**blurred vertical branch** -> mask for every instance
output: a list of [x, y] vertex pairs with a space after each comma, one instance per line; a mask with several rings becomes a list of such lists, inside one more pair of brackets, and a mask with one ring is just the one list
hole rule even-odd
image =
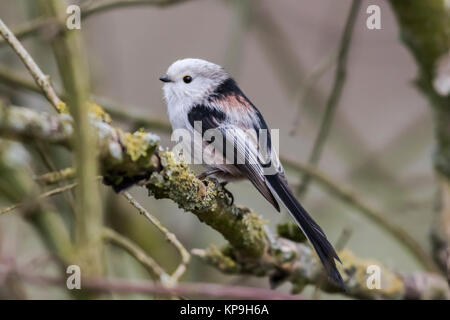
[[[52, 250], [57, 252], [61, 262], [68, 264], [72, 257], [73, 250], [69, 233], [61, 217], [48, 204], [37, 204], [32, 200], [33, 205], [28, 205], [23, 208], [24, 216], [38, 232], [47, 246]], [[56, 110], [59, 112], [65, 111], [64, 104], [58, 97], [53, 88], [48, 77], [41, 70], [15, 36], [4, 23], [0, 19], [0, 32], [5, 40], [22, 60], [37, 84], [36, 90], [43, 93]], [[6, 183], [2, 191], [2, 195], [11, 202], [15, 202], [22, 201], [24, 196], [37, 192], [32, 188], [33, 181], [29, 175], [20, 174], [24, 171], [28, 172], [29, 168], [21, 166], [18, 162], [15, 166], [8, 166], [6, 159], [7, 153], [4, 152], [0, 171], [1, 181]], [[18, 151], [8, 150], [13, 154]], [[17, 206], [12, 206], [13, 209]]]
[[250, 12], [253, 4], [253, 0], [230, 0], [233, 12], [233, 16], [228, 43], [226, 48], [224, 66], [230, 73], [236, 76], [240, 68], [240, 63], [242, 60], [242, 54], [244, 43], [244, 38], [250, 23], [249, 19], [251, 18]]
[[436, 150], [434, 154], [434, 167], [439, 177], [440, 191], [439, 215], [436, 221], [434, 235], [436, 239], [435, 254], [439, 263], [444, 269], [447, 265], [448, 276], [450, 280], [450, 211], [448, 203], [450, 196], [450, 92], [438, 92], [434, 86], [434, 82], [437, 75], [440, 60], [449, 54], [450, 44], [450, 9], [448, 1], [442, 0], [417, 1], [407, 0], [390, 0], [391, 5], [398, 21], [401, 37], [405, 45], [409, 48], [415, 59], [418, 67], [418, 76], [415, 84], [429, 100], [434, 117], [436, 144]]
[[[365, 215], [379, 226], [390, 233], [415, 256], [417, 257], [419, 262], [429, 270], [436, 270], [436, 268], [426, 252], [418, 242], [405, 231], [391, 222], [387, 214], [382, 212], [371, 205], [352, 190], [348, 188], [340, 182], [336, 181], [319, 170], [309, 165], [291, 159], [285, 156], [281, 155], [281, 159], [286, 168], [300, 173], [309, 175], [332, 196], [337, 198], [352, 206]], [[142, 126], [163, 132], [167, 134], [171, 132], [170, 124], [166, 122], [147, 118], [140, 118], [126, 111], [122, 111], [118, 110], [119, 106], [110, 100], [100, 97], [94, 97], [96, 101], [100, 101], [108, 112], [118, 119], [132, 122], [137, 126]], [[23, 78], [18, 77], [8, 70], [0, 67], [0, 77], [4, 82], [34, 91], [38, 89]], [[47, 176], [40, 178], [41, 182], [51, 184], [56, 182], [53, 172]], [[73, 174], [73, 170], [69, 170], [68, 175]]]
[[[305, 81], [304, 76], [305, 70], [289, 45], [289, 41], [268, 10], [262, 6], [252, 8], [252, 25], [264, 50], [287, 91], [292, 94], [298, 91], [298, 87], [303, 85]], [[346, 118], [336, 113], [335, 120], [335, 126], [336, 134], [333, 135], [334, 141], [332, 145], [339, 156], [343, 158], [348, 165], [352, 167], [359, 163], [358, 172], [373, 172], [373, 178], [370, 185], [378, 184], [384, 187], [388, 182], [391, 188], [399, 187], [395, 179], [395, 171], [390, 170], [390, 167], [383, 166], [372, 157], [370, 162], [364, 161], [365, 163], [361, 167], [360, 160], [360, 155], [370, 154], [371, 153], [364, 142], [360, 139], [353, 126]], [[304, 99], [305, 109], [309, 118], [315, 122], [320, 122], [319, 115], [317, 109], [326, 104], [323, 97], [325, 96], [315, 85], [309, 88], [307, 97]], [[396, 147], [401, 150], [401, 145]]]
[[79, 30], [69, 30], [64, 28], [67, 5], [65, 1], [55, 0], [41, 0], [40, 4], [43, 12], [49, 17], [54, 17], [62, 26], [57, 36], [52, 39], [52, 44], [59, 70], [66, 94], [70, 112], [74, 119], [74, 128], [75, 162], [78, 181], [75, 226], [75, 237], [76, 253], [78, 261], [87, 275], [99, 275], [103, 273], [104, 266], [102, 260], [103, 255], [101, 234], [102, 234], [103, 217], [98, 186], [92, 180], [98, 173], [96, 154], [96, 141], [93, 130], [90, 124], [88, 103], [89, 93], [89, 74], [86, 64], [87, 60], [84, 53]]
[[[321, 121], [318, 134], [315, 140], [313, 148], [308, 161], [310, 165], [317, 165], [321, 156], [323, 149], [331, 128], [333, 120], [344, 86], [346, 79], [348, 54], [351, 43], [353, 32], [357, 17], [361, 4], [361, 0], [353, 0], [348, 16], [346, 24], [340, 41], [334, 82], [332, 90], [327, 100], [325, 112]], [[302, 195], [306, 192], [311, 179], [310, 175], [304, 174], [300, 185], [297, 189], [297, 194]]]

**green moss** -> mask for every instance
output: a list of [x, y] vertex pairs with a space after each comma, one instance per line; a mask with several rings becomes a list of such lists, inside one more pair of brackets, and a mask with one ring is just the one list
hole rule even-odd
[[[358, 258], [350, 250], [342, 250], [339, 254], [343, 265], [337, 265], [341, 273], [344, 277], [344, 279], [347, 284], [347, 290], [356, 296], [371, 298], [376, 297], [386, 299], [400, 299], [404, 297], [405, 291], [404, 283], [401, 277], [386, 268], [379, 262], [375, 260]], [[370, 289], [367, 285], [367, 280], [370, 275], [368, 272], [368, 266], [376, 266], [380, 267], [381, 289]]]
[[151, 174], [159, 165], [159, 160], [155, 152], [159, 145], [159, 137], [150, 133], [140, 130], [134, 133], [124, 133], [122, 130], [115, 128], [114, 134], [100, 147], [108, 150], [100, 153], [106, 155], [102, 160], [102, 173], [104, 180], [108, 185], [117, 186], [121, 185], [126, 186], [149, 178]]
[[437, 147], [434, 156], [434, 164], [436, 169], [450, 178], [450, 130], [448, 125], [450, 116], [450, 95], [444, 96], [438, 94], [433, 85], [436, 74], [436, 69], [441, 58], [449, 52], [450, 48], [450, 10], [448, 0], [429, 0], [425, 1], [405, 0], [391, 0], [390, 2], [398, 21], [402, 40], [410, 50], [414, 57], [419, 68], [419, 75], [416, 82], [418, 87], [426, 96], [429, 100], [434, 112]]
[[295, 223], [291, 222], [287, 222], [287, 223], [277, 225], [277, 232], [279, 236], [299, 243], [307, 241], [306, 237], [301, 230]]
[[211, 180], [200, 181], [187, 166], [186, 164], [176, 160], [172, 152], [165, 151], [159, 152], [161, 171], [153, 173], [147, 186], [149, 193], [157, 198], [169, 198], [176, 202], [180, 208], [194, 213], [203, 222], [207, 224], [222, 234], [229, 242], [231, 246], [249, 259], [257, 259], [263, 255], [268, 246], [265, 232], [263, 227], [265, 223], [258, 215], [248, 209], [228, 205], [229, 200], [221, 185], [216, 186]]
[[205, 254], [201, 257], [204, 261], [213, 266], [217, 268], [223, 272], [229, 274], [236, 274], [241, 272], [241, 266], [234, 260], [229, 256], [227, 256], [224, 252], [220, 250], [215, 246], [211, 245], [205, 252]]
[[435, 65], [438, 59], [450, 49], [450, 11], [446, 6], [446, 0], [429, 0], [425, 1], [407, 0], [390, 0], [391, 3], [400, 25], [401, 35], [402, 39], [410, 48], [422, 70], [424, 76], [430, 79], [433, 79]]
[[149, 147], [148, 143], [145, 138], [147, 134], [142, 129], [138, 131], [133, 133], [125, 133], [124, 140], [127, 154], [129, 155], [132, 161], [137, 161], [139, 158], [147, 156], [148, 147]]
[[63, 114], [69, 114], [69, 111], [65, 102], [61, 101], [60, 101], [56, 107], [56, 108], [58, 112], [58, 113]]

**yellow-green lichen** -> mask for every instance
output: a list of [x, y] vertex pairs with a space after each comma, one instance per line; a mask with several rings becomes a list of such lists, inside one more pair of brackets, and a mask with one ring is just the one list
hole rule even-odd
[[109, 124], [113, 123], [112, 122], [112, 120], [109, 114], [105, 112], [103, 108], [95, 102], [89, 101], [88, 104], [89, 113], [95, 116], [96, 119], [100, 120]]
[[58, 113], [63, 114], [68, 114], [69, 112], [69, 111], [65, 102], [61, 101], [57, 104], [56, 108], [58, 112]]
[[204, 181], [200, 181], [188, 167], [184, 162], [177, 161], [173, 153], [165, 151], [160, 151], [159, 155], [162, 168], [159, 172], [154, 172], [151, 177], [147, 186], [149, 192], [157, 198], [169, 198], [176, 202], [182, 209], [193, 212], [201, 221], [207, 224], [221, 233], [237, 251], [241, 252], [243, 256], [254, 259], [261, 257], [264, 253], [268, 245], [266, 239], [265, 232], [263, 227], [265, 222], [257, 215], [248, 209], [237, 207], [233, 205], [230, 206], [228, 197], [221, 186], [216, 184], [208, 179]]
[[160, 172], [154, 172], [150, 179], [150, 183], [147, 187], [155, 197], [160, 198], [166, 197], [171, 199], [178, 203], [180, 207], [187, 211], [198, 210], [207, 207], [213, 211], [214, 209], [214, 203], [210, 200], [214, 199], [212, 188], [208, 188], [204, 183], [197, 179], [193, 173], [184, 162], [177, 161], [172, 152], [164, 151], [159, 152], [160, 162], [162, 169]]
[[307, 240], [306, 237], [299, 227], [294, 223], [292, 222], [286, 222], [288, 223], [278, 224], [277, 227], [277, 232], [279, 236], [291, 240], [295, 242], [304, 242]]
[[142, 129], [133, 133], [125, 133], [124, 137], [124, 141], [127, 153], [130, 157], [132, 161], [136, 161], [142, 157], [147, 157], [148, 153], [149, 144], [147, 140], [147, 133]]
[[[389, 299], [398, 299], [404, 297], [405, 288], [401, 277], [386, 268], [378, 261], [370, 259], [362, 259], [357, 257], [349, 250], [345, 249], [338, 253], [343, 264], [337, 266], [343, 276], [349, 290], [360, 296], [372, 297], [376, 296], [380, 298]], [[380, 274], [380, 289], [373, 288], [367, 283], [370, 276], [371, 276], [376, 268], [379, 268]], [[374, 267], [375, 269], [370, 269]]]

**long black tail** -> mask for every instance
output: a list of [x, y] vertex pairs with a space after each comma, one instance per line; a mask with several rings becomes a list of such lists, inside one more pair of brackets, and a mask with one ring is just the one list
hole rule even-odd
[[343, 280], [339, 272], [336, 267], [335, 259], [341, 262], [333, 247], [329, 242], [325, 234], [321, 228], [312, 218], [308, 213], [296, 199], [284, 180], [277, 174], [275, 175], [267, 175], [266, 178], [271, 187], [272, 190], [287, 209], [296, 222], [313, 246], [317, 253], [331, 281], [340, 287], [345, 289]]

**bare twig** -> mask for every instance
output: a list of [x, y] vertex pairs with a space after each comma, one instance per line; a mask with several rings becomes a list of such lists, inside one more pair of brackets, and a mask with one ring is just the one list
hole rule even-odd
[[113, 9], [126, 7], [130, 6], [145, 5], [149, 5], [162, 7], [184, 2], [189, 0], [105, 0], [103, 1], [98, 1], [86, 7], [82, 8], [82, 15], [84, 19], [95, 14], [109, 10]]
[[[74, 183], [62, 187], [56, 188], [52, 190], [46, 192], [36, 197], [35, 201], [41, 200], [48, 197], [59, 194], [72, 189], [78, 184]], [[0, 215], [2, 215], [18, 208], [22, 207], [26, 204], [22, 202], [7, 207], [0, 210]]]
[[105, 227], [102, 234], [105, 239], [117, 245], [125, 250], [144, 266], [149, 272], [152, 276], [163, 283], [170, 277], [161, 266], [151, 257], [146, 254], [138, 245], [134, 243], [129, 239], [125, 237], [113, 230]]
[[418, 75], [416, 81], [417, 86], [427, 98], [430, 105], [430, 109], [433, 114], [436, 144], [433, 156], [434, 168], [439, 178], [440, 195], [436, 206], [438, 212], [433, 229], [434, 242], [433, 248], [434, 254], [444, 271], [448, 271], [448, 260], [450, 256], [450, 211], [449, 207], [450, 191], [450, 110], [449, 106], [450, 94], [435, 86], [437, 80], [441, 77], [440, 72], [441, 63], [450, 53], [449, 31], [450, 27], [450, 11], [448, 7], [448, 1], [442, 0], [431, 0], [426, 3], [410, 1], [389, 0], [399, 25], [399, 31], [404, 44], [411, 52], [418, 67]]
[[[186, 296], [202, 296], [214, 298], [224, 298], [268, 300], [299, 300], [303, 298], [298, 295], [295, 296], [268, 289], [260, 288], [237, 286], [230, 286], [217, 284], [196, 282], [197, 283], [185, 283], [176, 285], [169, 287], [148, 281], [142, 280], [138, 282], [132, 282], [128, 280], [116, 279], [94, 278], [83, 278], [81, 284], [83, 290], [90, 290], [100, 292], [114, 292], [128, 294], [148, 294]], [[11, 272], [15, 272], [23, 280], [36, 285], [48, 285], [66, 288], [66, 279], [52, 276], [40, 275], [8, 269], [9, 268], [0, 268], [0, 275], [2, 276]]]
[[50, 82], [49, 77], [44, 74], [39, 67], [28, 53], [23, 46], [14, 35], [3, 22], [0, 18], [0, 32], [3, 37], [17, 54], [23, 62], [30, 73], [33, 77], [36, 83], [42, 90], [47, 98], [54, 107], [59, 113], [65, 112], [65, 104], [60, 100], [52, 86]]
[[[166, 121], [154, 118], [144, 117], [138, 114], [134, 114], [130, 111], [126, 111], [123, 104], [119, 103], [108, 98], [92, 94], [91, 99], [102, 106], [110, 115], [116, 119], [128, 122], [132, 122], [136, 127], [142, 126], [166, 133], [171, 133], [171, 125]], [[41, 89], [32, 82], [28, 80], [24, 77], [15, 73], [15, 72], [4, 66], [0, 66], [0, 79], [2, 83], [13, 87], [17, 87], [37, 93], [41, 93]], [[133, 108], [127, 103], [127, 109], [140, 109], [138, 108]], [[59, 94], [64, 99], [66, 99], [65, 95]]]
[[[361, 5], [361, 0], [353, 0], [342, 37], [340, 42], [337, 60], [337, 67], [335, 75], [334, 84], [331, 93], [328, 98], [324, 115], [320, 125], [319, 132], [314, 143], [313, 149], [308, 160], [309, 164], [316, 166], [322, 154], [323, 148], [328, 137], [332, 124], [333, 119], [342, 93], [346, 78], [346, 69], [348, 57], [348, 53], [351, 43], [354, 28], [358, 12]], [[305, 174], [302, 179], [302, 182], [297, 190], [297, 194], [301, 195], [306, 192], [310, 179], [309, 175]]]
[[[253, 274], [259, 276], [272, 276], [281, 272], [287, 275], [289, 281], [298, 285], [309, 283], [316, 284], [323, 273], [323, 269], [310, 247], [305, 244], [296, 244], [284, 239], [276, 239], [267, 233], [264, 223], [255, 212], [243, 207], [230, 206], [226, 195], [220, 186], [198, 180], [186, 164], [176, 161], [172, 153], [156, 149], [155, 140], [151, 134], [140, 133], [139, 141], [133, 140], [132, 144], [122, 141], [121, 148], [116, 149], [117, 138], [112, 139], [105, 131], [108, 125], [102, 122], [102, 133], [98, 142], [102, 145], [99, 156], [104, 166], [114, 162], [121, 176], [142, 172], [138, 167], [151, 175], [145, 186], [157, 199], [169, 198], [176, 202], [182, 209], [192, 212], [202, 221], [221, 233], [230, 244], [229, 249], [223, 252], [219, 250], [202, 252], [201, 257], [221, 270], [242, 274]], [[339, 253], [342, 261], [348, 290], [346, 294], [354, 297], [377, 298], [404, 298], [412, 296], [419, 298], [449, 296], [446, 280], [444, 289], [440, 276], [422, 273], [405, 277], [384, 267], [382, 268], [383, 279], [382, 290], [368, 290], [365, 285], [367, 265], [374, 264], [373, 260], [363, 260], [352, 255], [347, 249]], [[135, 158], [127, 156], [130, 147], [136, 149], [136, 143], [140, 144], [138, 150], [146, 150]], [[322, 290], [335, 293], [336, 288], [327, 284]], [[9, 112], [26, 111], [33, 114], [31, 110], [8, 108]], [[58, 115], [52, 119], [54, 124], [58, 123], [57, 117], [63, 117]], [[70, 131], [65, 131], [66, 139], [70, 139]], [[114, 173], [105, 170], [105, 178]], [[118, 150], [118, 153], [111, 154], [111, 150]], [[49, 120], [44, 115], [42, 121]], [[0, 122], [3, 127], [6, 121]], [[12, 117], [5, 117], [9, 121]], [[13, 129], [18, 133], [17, 127]], [[156, 151], [158, 156], [154, 159]], [[227, 251], [230, 255], [225, 255]]]
[[46, 185], [50, 185], [58, 183], [67, 180], [75, 178], [75, 169], [71, 167], [60, 170], [39, 175], [33, 179], [39, 183]]
[[330, 68], [335, 64], [337, 56], [337, 52], [333, 52], [327, 55], [307, 77], [304, 82], [306, 82], [302, 85], [298, 95], [298, 103], [297, 114], [294, 119], [291, 130], [290, 131], [290, 135], [295, 135], [300, 123], [301, 111], [306, 104], [307, 99], [310, 93], [312, 88], [315, 87], [318, 81], [326, 72]]
[[430, 271], [434, 271], [438, 270], [428, 253], [423, 249], [422, 245], [411, 236], [402, 228], [393, 224], [387, 219], [385, 214], [366, 202], [358, 195], [354, 191], [335, 181], [319, 170], [307, 164], [302, 164], [284, 157], [282, 160], [286, 166], [309, 174], [313, 179], [327, 190], [334, 196], [354, 207], [372, 221], [382, 228], [387, 231], [405, 248], [412, 254], [420, 264]]
[[[77, 173], [76, 180], [80, 186], [76, 191], [76, 198], [75, 241], [80, 263], [85, 268], [85, 273], [91, 276], [97, 276], [102, 274], [104, 270], [102, 255], [102, 242], [100, 238], [103, 225], [103, 214], [98, 185], [92, 183], [92, 178], [98, 176], [98, 165], [96, 155], [97, 142], [96, 141], [97, 135], [90, 122], [89, 115], [90, 79], [80, 30], [70, 30], [63, 28], [51, 42], [58, 66], [60, 76], [62, 80], [67, 97], [70, 113], [74, 120], [74, 160]], [[64, 25], [66, 14], [66, 1], [53, 0], [40, 1], [41, 10], [50, 18], [55, 18]]]
[[[28, 37], [32, 36], [38, 33], [42, 30], [44, 30], [49, 26], [56, 25], [56, 20], [43, 17], [40, 17], [26, 22], [19, 26], [13, 28], [12, 32], [13, 32], [15, 36], [19, 39], [24, 39]], [[0, 39], [0, 47], [7, 44], [7, 43], [4, 39]]]
[[[36, 148], [41, 159], [44, 164], [50, 172], [58, 173], [60, 174], [64, 174], [64, 171], [60, 172], [58, 172], [57, 167], [54, 163], [54, 162], [51, 158], [48, 151], [49, 151], [46, 144], [45, 144], [41, 141], [36, 141]], [[72, 213], [75, 213], [75, 200], [73, 194], [73, 193], [68, 192], [70, 193], [64, 193], [63, 195], [65, 199], [69, 205], [72, 211]], [[55, 183], [60, 187], [64, 185], [60, 183], [60, 182], [64, 181], [63, 180], [61, 176], [60, 180]]]
[[[293, 48], [289, 46], [290, 40], [276, 22], [270, 11], [261, 4], [252, 8], [252, 24], [257, 32], [258, 39], [261, 44], [263, 50], [267, 55], [271, 63], [275, 68], [281, 82], [288, 93], [293, 95], [304, 81], [303, 75], [306, 73]], [[352, 123], [344, 116], [336, 113], [335, 120], [335, 128], [336, 134], [332, 136], [335, 142], [332, 146], [335, 152], [348, 163], [351, 164], [362, 155], [370, 153], [365, 142], [361, 139]], [[305, 115], [315, 122], [321, 121], [317, 109], [327, 104], [323, 97], [326, 96], [316, 87], [311, 87], [305, 102]], [[397, 183], [392, 171], [387, 171], [386, 167], [377, 162], [373, 162], [366, 168], [379, 178], [376, 182], [384, 185]], [[413, 159], [411, 156], [408, 160]]]
[[157, 218], [152, 215], [138, 202], [126, 191], [121, 194], [128, 200], [128, 202], [132, 205], [137, 209], [139, 213], [145, 216], [151, 223], [157, 227], [157, 228], [176, 249], [179, 253], [181, 257], [181, 262], [177, 268], [172, 275], [171, 278], [175, 282], [183, 275], [190, 260], [190, 254], [176, 237], [176, 236], [167, 229]]
[[[129, 6], [144, 5], [149, 5], [163, 7], [178, 3], [184, 2], [189, 0], [112, 0], [98, 1], [97, 1], [81, 6], [81, 12], [84, 19], [109, 10], [121, 8]], [[22, 39], [36, 34], [50, 26], [57, 28], [61, 28], [61, 26], [58, 22], [58, 20], [50, 17], [38, 17], [31, 21], [29, 21], [20, 26], [13, 29], [13, 33], [19, 38]], [[0, 47], [6, 42], [0, 41]]]

